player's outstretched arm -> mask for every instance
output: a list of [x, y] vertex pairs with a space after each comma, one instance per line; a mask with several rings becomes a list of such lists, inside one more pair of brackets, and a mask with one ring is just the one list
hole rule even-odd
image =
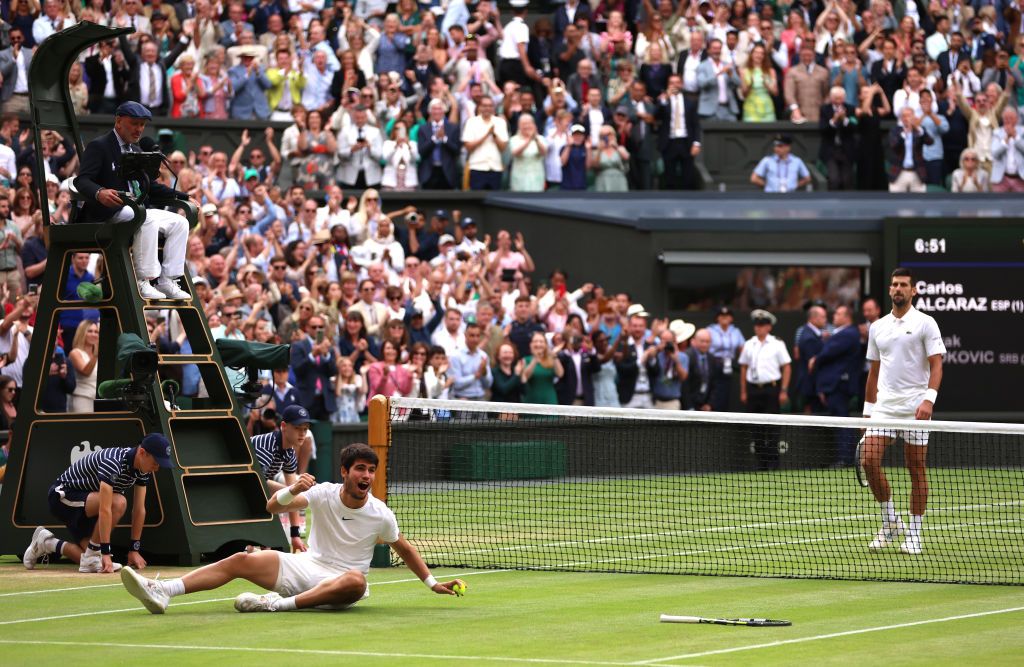
[[403, 561], [409, 569], [436, 593], [448, 595], [458, 595], [454, 589], [455, 585], [465, 589], [465, 582], [459, 579], [446, 582], [438, 582], [431, 574], [428, 567], [416, 549], [404, 536], [400, 535], [398, 540], [390, 545]]
[[295, 511], [307, 507], [309, 501], [301, 494], [313, 487], [316, 483], [315, 478], [307, 473], [300, 475], [297, 481], [289, 487], [280, 490], [269, 498], [267, 505], [267, 511], [273, 514], [277, 514], [290, 511]]

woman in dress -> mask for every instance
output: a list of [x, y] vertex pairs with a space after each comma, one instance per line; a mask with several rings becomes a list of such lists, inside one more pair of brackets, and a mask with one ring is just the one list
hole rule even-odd
[[563, 147], [561, 153], [562, 173], [561, 190], [586, 190], [586, 171], [587, 165], [591, 160], [591, 149], [586, 139], [587, 134], [583, 125], [572, 125], [571, 132], [571, 141]]
[[414, 190], [418, 188], [418, 167], [419, 157], [417, 144], [409, 140], [408, 127], [404, 122], [399, 121], [394, 124], [391, 138], [383, 143], [382, 152], [382, 158], [385, 163], [381, 183], [382, 189], [401, 191]]
[[497, 402], [519, 403], [522, 399], [523, 384], [520, 375], [516, 370], [517, 352], [513, 344], [505, 342], [498, 347], [496, 354], [496, 362], [492, 368], [493, 383], [491, 389], [491, 400]]
[[543, 192], [545, 184], [545, 175], [544, 160], [548, 147], [544, 139], [539, 135], [534, 117], [528, 113], [524, 113], [519, 116], [517, 129], [517, 133], [510, 138], [511, 164], [512, 168], [509, 187], [510, 191], [527, 192]]
[[69, 85], [70, 97], [74, 107], [75, 112], [80, 115], [88, 113], [87, 105], [88, 101], [88, 88], [83, 79], [83, 73], [81, 63], [75, 61], [72, 65], [69, 72]]
[[591, 375], [594, 389], [594, 406], [599, 407], [620, 407], [617, 388], [617, 373], [614, 360], [615, 352], [609, 341], [609, 336], [603, 331], [597, 328], [592, 335], [594, 350], [601, 365], [599, 370]]
[[337, 409], [332, 416], [332, 423], [359, 423], [360, 415], [365, 409], [366, 393], [362, 377], [356, 372], [351, 359], [343, 356], [339, 358], [337, 365], [338, 371], [334, 385]]
[[96, 397], [99, 330], [99, 324], [94, 320], [85, 319], [81, 321], [76, 330], [72, 343], [72, 348], [68, 358], [75, 370], [76, 378], [76, 386], [70, 398], [69, 412], [76, 413], [94, 413], [94, 402]]
[[879, 84], [875, 83], [860, 89], [860, 103], [856, 111], [858, 131], [860, 135], [857, 151], [856, 178], [857, 190], [869, 190], [888, 191], [888, 181], [882, 150], [878, 147], [882, 146], [883, 136], [880, 121], [891, 112], [891, 106], [884, 92]]
[[766, 55], [766, 50], [763, 44], [756, 44], [752, 50], [745, 66], [741, 71], [741, 94], [744, 99], [743, 110], [743, 120], [749, 122], [771, 122], [776, 120], [774, 97], [778, 95], [778, 84], [775, 72]]
[[597, 151], [591, 153], [591, 168], [596, 171], [595, 186], [595, 192], [629, 192], [629, 186], [625, 171], [629, 161], [629, 152], [622, 146], [618, 145], [614, 130], [610, 125], [601, 127], [599, 134], [599, 147]]
[[228, 111], [233, 92], [230, 80], [222, 70], [222, 64], [221, 57], [217, 54], [212, 54], [207, 59], [204, 74], [199, 77], [198, 95], [200, 102], [202, 117], [223, 120], [229, 117]]
[[298, 149], [304, 156], [300, 161], [299, 171], [297, 181], [303, 188], [322, 190], [333, 181], [337, 144], [334, 134], [329, 128], [324, 127], [321, 112], [314, 110], [308, 113], [306, 123], [306, 130], [300, 133], [298, 140]]
[[554, 385], [557, 378], [562, 378], [564, 370], [560, 362], [552, 352], [544, 334], [536, 331], [532, 336], [529, 348], [531, 353], [518, 362], [516, 369], [524, 386], [523, 395], [523, 403], [529, 403], [554, 405], [558, 403]]

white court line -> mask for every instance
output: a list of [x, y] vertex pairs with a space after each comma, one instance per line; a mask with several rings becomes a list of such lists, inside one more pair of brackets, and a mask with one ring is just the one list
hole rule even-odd
[[[94, 615], [120, 613], [138, 611], [141, 607], [136, 607], [110, 610], [104, 610], [25, 619], [19, 619], [4, 621], [0, 621], [0, 626], [73, 618]], [[174, 607], [227, 601], [236, 599], [232, 597], [228, 597], [176, 603]], [[419, 578], [408, 578], [404, 579], [379, 582], [371, 582], [369, 586], [375, 586], [404, 583], [420, 582]], [[460, 577], [507, 572], [510, 570], [502, 569], [476, 572], [471, 572], [449, 575], [456, 578]]]
[[558, 659], [454, 655], [358, 651], [345, 650], [255, 647], [201, 646], [99, 642], [45, 641], [33, 640], [0, 639], [0, 644], [52, 646], [94, 647], [195, 651], [204, 651], [254, 653], [279, 653], [330, 656], [342, 656], [380, 658], [404, 658], [421, 660], [491, 662], [534, 664], [583, 665], [625, 667], [636, 664], [631, 662], [598, 661], [573, 659]]
[[1013, 607], [1009, 608], [946, 617], [852, 630], [826, 634], [730, 648], [705, 651], [662, 658], [634, 662], [633, 665], [659, 665], [668, 661], [687, 659], [739, 652], [842, 637], [946, 622], [1024, 611], [1024, 607]]
[[0, 594], [0, 597], [4, 597], [30, 595], [60, 592], [81, 590], [103, 588], [121, 586], [120, 582], [113, 584], [107, 584], [83, 586], [29, 591], [12, 592]]

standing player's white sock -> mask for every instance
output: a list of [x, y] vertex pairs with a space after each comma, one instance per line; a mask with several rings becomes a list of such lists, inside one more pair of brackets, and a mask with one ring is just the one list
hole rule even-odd
[[923, 515], [918, 515], [910, 514], [910, 524], [909, 531], [911, 535], [920, 540], [923, 519]]
[[185, 587], [182, 578], [176, 578], [174, 579], [162, 580], [159, 582], [165, 592], [169, 597], [173, 597], [185, 594]]
[[275, 611], [291, 611], [297, 609], [296, 599], [295, 595], [290, 597], [281, 597], [272, 604]]
[[883, 524], [887, 526], [895, 526], [898, 520], [893, 500], [891, 498], [888, 500], [880, 503], [882, 515]]

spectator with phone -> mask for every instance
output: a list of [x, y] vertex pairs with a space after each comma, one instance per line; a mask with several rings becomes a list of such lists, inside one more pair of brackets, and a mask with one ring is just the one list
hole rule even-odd
[[295, 374], [296, 384], [300, 404], [308, 410], [315, 420], [327, 420], [337, 407], [334, 392], [330, 391], [332, 377], [336, 375], [337, 357], [332, 339], [325, 335], [325, 320], [322, 316], [314, 315], [308, 321], [299, 338], [291, 344], [290, 357], [290, 366]]
[[65, 352], [58, 342], [50, 362], [47, 376], [41, 393], [39, 406], [41, 411], [47, 413], [60, 413], [67, 412], [69, 398], [73, 393], [76, 387], [76, 377], [73, 366], [68, 363]]

